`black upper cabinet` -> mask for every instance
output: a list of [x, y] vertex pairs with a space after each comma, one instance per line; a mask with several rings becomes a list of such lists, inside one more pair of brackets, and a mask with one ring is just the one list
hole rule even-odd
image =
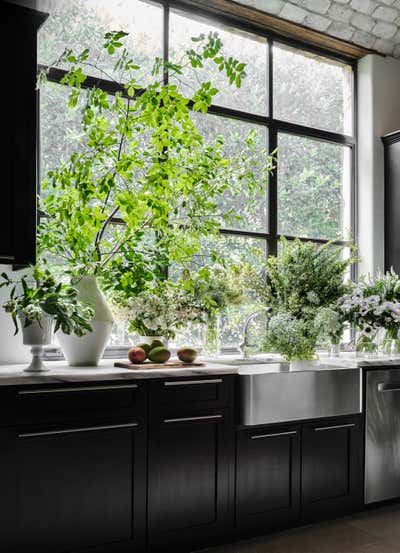
[[0, 160], [2, 171], [2, 215], [0, 219], [0, 262], [18, 265], [25, 265], [35, 262], [36, 233], [37, 159], [37, 96], [36, 85], [37, 63], [37, 31], [46, 18], [46, 14], [4, 2], [0, 6], [0, 30], [3, 44], [7, 46], [2, 58], [2, 67], [3, 81], [0, 90], [0, 103], [2, 107], [2, 126], [3, 144], [1, 149]]
[[400, 273], [400, 172], [400, 131], [385, 136], [383, 139], [385, 151], [385, 269], [387, 270], [393, 267], [396, 272]]

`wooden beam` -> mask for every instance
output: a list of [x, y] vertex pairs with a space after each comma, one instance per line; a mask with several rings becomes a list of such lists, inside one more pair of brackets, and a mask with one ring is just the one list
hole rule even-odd
[[269, 14], [252, 7], [244, 6], [233, 0], [172, 0], [171, 4], [189, 6], [193, 8], [200, 8], [216, 14], [227, 16], [231, 19], [240, 21], [251, 24], [252, 26], [274, 34], [274, 35], [299, 41], [309, 45], [323, 49], [337, 55], [344, 56], [350, 59], [356, 60], [361, 58], [368, 54], [379, 54], [376, 51], [367, 49], [352, 43], [338, 39], [306, 27]]

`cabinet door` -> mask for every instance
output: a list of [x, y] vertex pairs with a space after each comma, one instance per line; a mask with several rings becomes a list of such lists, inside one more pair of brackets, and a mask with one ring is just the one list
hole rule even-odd
[[39, 27], [47, 16], [39, 12], [11, 4], [0, 3], [0, 29], [3, 42], [19, 46], [9, 49], [2, 61], [2, 69], [8, 84], [0, 88], [1, 105], [8, 107], [2, 111], [2, 131], [5, 138], [0, 153], [0, 162], [2, 169], [2, 211], [0, 219], [0, 260], [7, 263], [22, 264], [34, 263], [35, 255], [37, 172], [37, 108], [36, 103], [37, 43], [36, 34]]
[[233, 450], [233, 435], [232, 424], [224, 411], [217, 413], [189, 414], [162, 418], [153, 420], [149, 454], [149, 539], [152, 549], [178, 550], [180, 546], [193, 548], [207, 544], [212, 537], [221, 532], [229, 517], [229, 486], [230, 466]]
[[363, 446], [362, 437], [362, 423], [360, 417], [353, 417], [326, 423], [322, 422], [305, 425], [303, 431], [302, 456], [302, 510], [304, 518], [312, 520], [338, 516], [357, 509], [362, 503], [362, 450]]
[[145, 528], [145, 452], [146, 442], [143, 429], [133, 423], [116, 423], [108, 425], [52, 430], [30, 430], [19, 434], [17, 447], [18, 463], [18, 528], [21, 542], [20, 551], [32, 553], [53, 553], [75, 551], [99, 551], [108, 546], [107, 550], [122, 551], [129, 544], [131, 550], [140, 550], [144, 542]]
[[264, 531], [290, 525], [299, 517], [299, 442], [300, 434], [299, 427], [287, 427], [283, 428], [267, 427], [256, 430], [241, 430], [237, 433], [236, 488], [236, 526], [240, 529], [260, 528]]
[[16, 463], [15, 450], [16, 443], [14, 429], [0, 428], [0, 442], [1, 446], [0, 453], [0, 553], [10, 553], [15, 551], [16, 521], [17, 515], [16, 508], [17, 504], [16, 499], [16, 480], [15, 461]]

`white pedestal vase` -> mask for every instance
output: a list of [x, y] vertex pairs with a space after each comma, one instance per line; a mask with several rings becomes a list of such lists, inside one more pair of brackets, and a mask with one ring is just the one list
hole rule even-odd
[[92, 275], [88, 275], [76, 280], [73, 284], [79, 292], [78, 299], [83, 302], [93, 307], [95, 313], [93, 319], [89, 322], [93, 330], [81, 337], [74, 334], [68, 335], [59, 330], [57, 333], [57, 337], [66, 359], [70, 366], [98, 366], [98, 365], [110, 338], [113, 324], [113, 316], [105, 298], [98, 285], [96, 277]]
[[42, 318], [38, 321], [34, 321], [29, 325], [25, 327], [25, 318], [23, 315], [19, 315], [19, 319], [21, 323], [23, 339], [23, 344], [26, 345], [31, 346], [32, 360], [29, 366], [25, 370], [25, 372], [41, 373], [48, 370], [43, 362], [44, 348], [42, 347], [51, 343], [53, 323], [53, 318], [47, 314], [43, 314]]

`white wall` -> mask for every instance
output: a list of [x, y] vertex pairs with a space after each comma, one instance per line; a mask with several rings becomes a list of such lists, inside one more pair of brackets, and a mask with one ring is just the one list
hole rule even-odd
[[[14, 326], [10, 315], [5, 312], [2, 306], [9, 297], [10, 290], [5, 287], [0, 289], [0, 365], [12, 363], [26, 363], [30, 358], [30, 348], [23, 345], [21, 332], [16, 336], [14, 336]], [[10, 266], [4, 265], [0, 265], [0, 273], [6, 272], [14, 277], [19, 273], [13, 273]]]
[[400, 129], [400, 60], [389, 57], [382, 57], [375, 55], [369, 55], [359, 61], [358, 68], [358, 141], [359, 145], [358, 166], [358, 237], [361, 260], [359, 273], [373, 273], [379, 269], [383, 269], [384, 257], [384, 162], [383, 145], [381, 139], [382, 135]]

